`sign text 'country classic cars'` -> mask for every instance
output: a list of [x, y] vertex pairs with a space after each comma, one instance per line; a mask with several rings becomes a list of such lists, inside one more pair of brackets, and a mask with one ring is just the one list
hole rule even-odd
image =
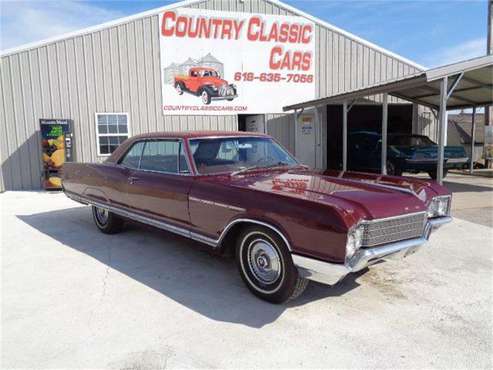
[[268, 113], [282, 113], [282, 106], [301, 99], [313, 98], [315, 90], [314, 71], [314, 46], [315, 32], [313, 23], [301, 17], [210, 11], [191, 9], [182, 9], [175, 11], [167, 11], [160, 15], [161, 66], [163, 71], [163, 113], [168, 114], [188, 114], [198, 111], [203, 114]]

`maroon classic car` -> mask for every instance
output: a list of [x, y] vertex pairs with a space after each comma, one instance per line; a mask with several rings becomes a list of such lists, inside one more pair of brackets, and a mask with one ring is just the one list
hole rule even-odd
[[447, 190], [433, 181], [355, 172], [313, 171], [302, 165], [271, 137], [257, 133], [213, 132], [172, 133], [168, 132], [136, 136], [124, 142], [103, 164], [65, 163], [62, 183], [65, 194], [76, 201], [91, 205], [95, 224], [102, 232], [110, 234], [121, 231], [126, 219], [142, 222], [205, 243], [217, 252], [234, 254], [242, 277], [248, 288], [256, 295], [271, 302], [279, 303], [300, 296], [310, 280], [333, 285], [349, 274], [391, 257], [409, 255], [425, 243], [433, 229], [449, 221], [451, 197]]

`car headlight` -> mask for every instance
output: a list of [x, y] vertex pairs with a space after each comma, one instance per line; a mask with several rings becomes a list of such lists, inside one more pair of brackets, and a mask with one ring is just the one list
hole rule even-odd
[[363, 234], [363, 227], [364, 226], [360, 225], [351, 229], [348, 233], [346, 248], [346, 262], [348, 262], [356, 253], [360, 248], [362, 244]]
[[450, 203], [451, 197], [449, 196], [437, 196], [439, 197], [434, 197], [431, 201], [428, 207], [427, 214], [428, 218], [439, 217], [445, 216], [449, 215], [450, 209]]

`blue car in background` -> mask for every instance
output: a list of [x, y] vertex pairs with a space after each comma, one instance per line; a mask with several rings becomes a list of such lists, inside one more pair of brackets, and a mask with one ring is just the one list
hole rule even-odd
[[[387, 165], [387, 174], [400, 176], [404, 172], [416, 173], [423, 172], [428, 173], [431, 178], [436, 179], [437, 173], [437, 167], [438, 145], [426, 136], [421, 135], [401, 134], [388, 134]], [[380, 172], [381, 154], [381, 134], [375, 132], [363, 131], [351, 132], [348, 138], [348, 166], [351, 170], [371, 172]], [[461, 146], [447, 146], [443, 149], [445, 154], [444, 177], [449, 169], [460, 169], [467, 168], [469, 161], [465, 149]]]

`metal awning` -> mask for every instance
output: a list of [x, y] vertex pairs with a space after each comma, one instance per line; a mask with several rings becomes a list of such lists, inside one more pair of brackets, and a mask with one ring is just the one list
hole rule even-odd
[[431, 69], [427, 71], [405, 76], [360, 89], [354, 90], [346, 93], [333, 95], [318, 99], [299, 103], [283, 107], [283, 111], [287, 111], [330, 104], [341, 104], [345, 101], [351, 101], [368, 96], [386, 93], [393, 96], [435, 109], [440, 107], [440, 82], [445, 76], [449, 77], [448, 85], [449, 89], [455, 82], [454, 78], [462, 75], [447, 102], [447, 109], [457, 109], [488, 105], [493, 103], [493, 55], [485, 56], [445, 66]]
[[439, 114], [439, 146], [437, 166], [437, 181], [442, 184], [443, 177], [444, 151], [446, 132], [446, 110], [466, 108], [473, 108], [476, 112], [476, 107], [485, 106], [493, 104], [493, 55], [487, 55], [482, 57], [471, 59], [383, 82], [378, 84], [344, 93], [282, 107], [284, 111], [301, 110], [305, 108], [337, 104], [343, 104], [343, 171], [347, 170], [347, 153], [348, 113], [358, 100], [373, 95], [383, 94], [381, 173], [386, 174], [387, 135], [388, 117], [387, 111], [388, 101], [388, 95], [390, 95], [437, 110]]

